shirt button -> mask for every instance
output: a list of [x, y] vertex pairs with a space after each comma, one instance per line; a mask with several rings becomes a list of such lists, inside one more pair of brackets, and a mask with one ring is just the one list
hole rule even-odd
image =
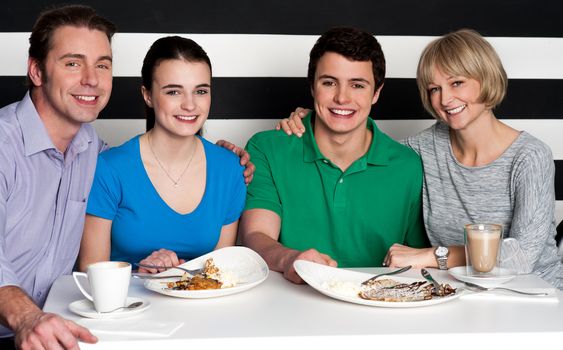
[[326, 160], [327, 159], [323, 160], [323, 163], [327, 164], [329, 162]]
[[340, 178], [339, 183], [343, 183], [343, 181], [345, 180], [341, 179]]
[[37, 296], [39, 299], [42, 295], [42, 292], [37, 292]]

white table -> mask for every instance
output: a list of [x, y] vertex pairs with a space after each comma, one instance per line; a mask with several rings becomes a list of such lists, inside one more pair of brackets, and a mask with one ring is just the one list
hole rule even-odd
[[[139, 337], [131, 339], [122, 335], [99, 334], [99, 343], [93, 346], [81, 343], [81, 349], [194, 349], [198, 348], [249, 349], [346, 349], [391, 347], [395, 349], [493, 349], [563, 349], [563, 302], [535, 302], [484, 300], [461, 298], [442, 304], [419, 308], [400, 309], [370, 307], [338, 301], [325, 296], [306, 285], [295, 285], [285, 280], [279, 273], [271, 272], [268, 279], [256, 288], [239, 294], [213, 299], [178, 299], [147, 291], [139, 280], [132, 280], [129, 295], [148, 299], [153, 304], [147, 311], [128, 319], [132, 322], [143, 320], [155, 320], [169, 322], [185, 322], [182, 327], [169, 338]], [[63, 276], [56, 281], [51, 290], [44, 309], [78, 321], [80, 317], [70, 312], [67, 306], [70, 302], [83, 298], [70, 276]], [[431, 269], [437, 280], [445, 281], [448, 275]], [[418, 271], [410, 270], [406, 275], [418, 276]], [[563, 292], [558, 291], [558, 298], [563, 301]], [[365, 269], [373, 273], [383, 269]]]

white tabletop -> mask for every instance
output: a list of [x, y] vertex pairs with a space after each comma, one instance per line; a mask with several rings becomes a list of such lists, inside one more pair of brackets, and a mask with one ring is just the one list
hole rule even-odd
[[[175, 346], [215, 348], [220, 347], [254, 349], [302, 348], [313, 346], [320, 349], [347, 349], [358, 346], [378, 347], [382, 345], [412, 349], [490, 349], [493, 344], [496, 348], [527, 349], [563, 349], [563, 303], [556, 301], [547, 302], [537, 301], [461, 298], [445, 303], [426, 307], [402, 309], [373, 307], [353, 304], [329, 298], [306, 285], [295, 285], [285, 280], [279, 273], [271, 272], [268, 279], [260, 285], [242, 293], [213, 299], [178, 299], [156, 293], [144, 288], [141, 281], [133, 278], [128, 295], [148, 299], [152, 305], [147, 311], [124, 320], [142, 323], [148, 322], [183, 323], [182, 327], [169, 337], [137, 336], [104, 333], [96, 334], [100, 340], [95, 346], [81, 344], [82, 349], [151, 349]], [[68, 303], [83, 298], [69, 275], [55, 281], [43, 310], [57, 313], [68, 319], [78, 321], [82, 318], [68, 310]], [[430, 270], [442, 282], [447, 282], [448, 275], [440, 271]], [[419, 276], [419, 271], [410, 270], [405, 276]], [[557, 298], [563, 301], [563, 292], [557, 291]], [[97, 320], [97, 322], [112, 322], [112, 320]], [[382, 269], [368, 269], [372, 272]]]

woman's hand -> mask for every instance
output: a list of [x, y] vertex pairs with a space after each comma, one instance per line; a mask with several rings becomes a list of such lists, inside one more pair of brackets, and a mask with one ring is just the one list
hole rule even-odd
[[[160, 250], [152, 252], [149, 256], [141, 261], [140, 264], [159, 266], [168, 267], [177, 266], [184, 263], [186, 261], [178, 258], [175, 252], [165, 249], [160, 249]], [[166, 270], [166, 268], [159, 269], [155, 268], [146, 268], [140, 267], [138, 272], [145, 273], [156, 273], [161, 272]]]
[[383, 265], [390, 267], [402, 267], [411, 265], [415, 268], [433, 267], [437, 267], [437, 263], [434, 256], [434, 247], [426, 248], [413, 248], [399, 244], [392, 244], [384, 259]]
[[301, 120], [310, 112], [310, 109], [306, 109], [299, 107], [294, 111], [290, 114], [289, 118], [285, 118], [280, 121], [276, 126], [276, 131], [281, 129], [289, 135], [295, 134], [297, 137], [301, 137], [305, 131], [305, 128]]
[[225, 140], [217, 140], [216, 145], [220, 146], [229, 150], [236, 154], [240, 159], [240, 165], [245, 166], [245, 170], [243, 174], [245, 178], [245, 183], [248, 184], [252, 181], [253, 175], [255, 171], [255, 166], [250, 160], [250, 155], [247, 151], [240, 147], [239, 147], [232, 143]]

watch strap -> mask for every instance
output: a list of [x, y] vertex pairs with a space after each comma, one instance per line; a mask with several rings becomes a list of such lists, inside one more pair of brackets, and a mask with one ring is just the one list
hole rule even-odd
[[448, 269], [447, 264], [447, 257], [441, 257], [436, 259], [438, 264], [438, 268], [441, 270], [446, 270]]

